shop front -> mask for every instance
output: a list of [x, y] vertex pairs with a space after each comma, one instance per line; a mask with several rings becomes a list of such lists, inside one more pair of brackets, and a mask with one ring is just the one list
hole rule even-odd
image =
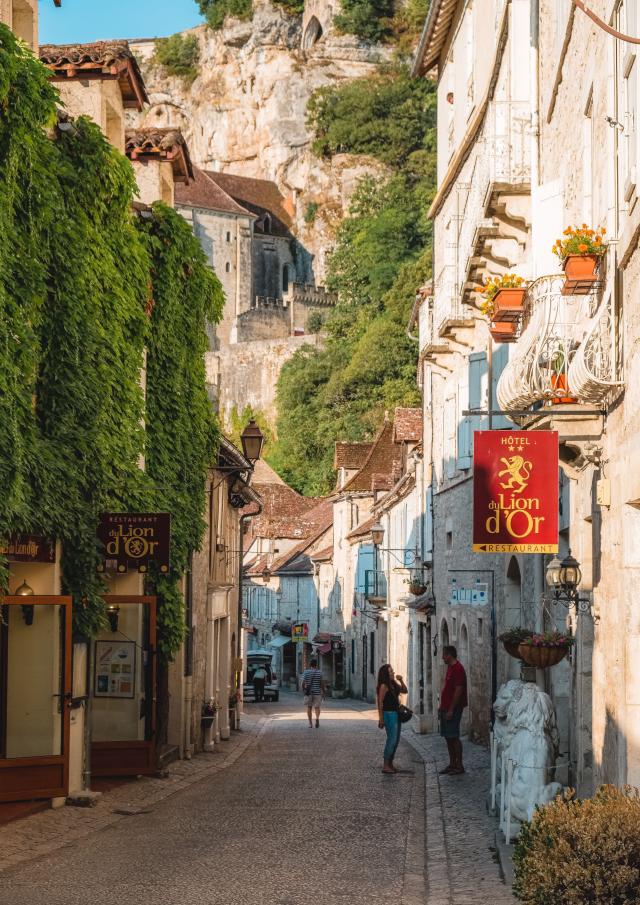
[[47, 596], [21, 592], [28, 584], [24, 583], [18, 586], [18, 594], [0, 598], [0, 802], [63, 797], [67, 795], [69, 783], [70, 722], [72, 690], [71, 679], [71, 598], [62, 596]]
[[109, 595], [104, 598], [109, 626], [94, 639], [92, 648], [91, 707], [91, 773], [95, 776], [137, 775], [156, 772], [156, 715], [155, 698], [156, 676], [156, 598], [152, 596], [124, 595]]
[[324, 682], [330, 687], [332, 696], [343, 696], [346, 692], [344, 656], [344, 640], [340, 634], [325, 632], [319, 632], [313, 638], [313, 652], [319, 659], [319, 666], [322, 670]]

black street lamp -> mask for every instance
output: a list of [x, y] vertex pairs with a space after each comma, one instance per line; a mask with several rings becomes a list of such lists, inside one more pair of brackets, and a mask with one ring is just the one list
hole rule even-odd
[[251, 419], [241, 434], [241, 441], [245, 458], [253, 464], [259, 459], [261, 454], [264, 443], [264, 436], [255, 420]]
[[548, 585], [552, 590], [554, 602], [559, 603], [568, 608], [575, 607], [576, 611], [585, 612], [590, 611], [590, 600], [580, 597], [578, 587], [582, 578], [580, 566], [569, 550], [568, 554], [561, 561], [556, 555], [547, 566], [546, 579]]

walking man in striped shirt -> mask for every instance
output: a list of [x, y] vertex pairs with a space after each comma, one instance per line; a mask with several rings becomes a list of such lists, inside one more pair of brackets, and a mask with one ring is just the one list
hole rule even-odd
[[307, 708], [308, 719], [310, 729], [313, 725], [312, 718], [312, 709], [315, 709], [315, 726], [319, 729], [319, 722], [321, 703], [325, 693], [325, 683], [323, 679], [321, 670], [318, 667], [318, 660], [314, 657], [310, 662], [310, 667], [303, 672], [302, 677], [302, 686], [304, 693], [304, 702]]

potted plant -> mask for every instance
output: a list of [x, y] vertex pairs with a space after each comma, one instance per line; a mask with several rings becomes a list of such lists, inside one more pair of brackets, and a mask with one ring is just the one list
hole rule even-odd
[[420, 578], [414, 576], [408, 579], [405, 579], [404, 583], [408, 585], [409, 590], [411, 594], [415, 596], [419, 596], [423, 594], [427, 590], [427, 586]]
[[557, 631], [542, 633], [533, 633], [519, 644], [518, 651], [524, 662], [531, 666], [538, 668], [545, 668], [556, 665], [566, 656], [574, 641], [573, 636]]
[[590, 291], [597, 280], [599, 267], [602, 257], [606, 253], [607, 245], [604, 239], [607, 230], [602, 226], [596, 230], [590, 228], [585, 224], [578, 228], [569, 226], [563, 233], [563, 238], [558, 239], [551, 250], [557, 255], [561, 262], [566, 276], [565, 283], [562, 291], [564, 295], [586, 294]]
[[527, 284], [523, 278], [514, 274], [505, 274], [498, 277], [492, 277], [486, 282], [482, 291], [484, 299], [480, 307], [482, 312], [491, 320], [496, 323], [511, 322], [517, 323], [523, 313]]
[[521, 627], [513, 627], [504, 632], [497, 637], [502, 643], [507, 653], [514, 658], [521, 660], [523, 659], [519, 651], [519, 645], [532, 635], [532, 631]]
[[219, 709], [220, 709], [218, 704], [213, 698], [208, 701], [203, 703], [202, 707], [201, 722], [201, 726], [204, 728], [211, 726]]
[[551, 400], [552, 404], [574, 404], [578, 402], [577, 398], [572, 396], [568, 395], [568, 390], [567, 375], [565, 369], [565, 353], [564, 348], [560, 347], [555, 353], [551, 362], [552, 373], [551, 378], [551, 384], [552, 388], [557, 394]]
[[517, 338], [517, 323], [513, 321], [511, 322], [505, 321], [507, 322], [490, 322], [489, 329], [490, 334], [494, 341], [498, 343], [509, 343], [516, 342]]

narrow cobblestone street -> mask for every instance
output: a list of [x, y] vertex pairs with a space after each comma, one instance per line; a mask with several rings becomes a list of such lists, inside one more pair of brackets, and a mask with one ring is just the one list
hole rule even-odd
[[[379, 770], [382, 735], [376, 727], [372, 711], [355, 702], [328, 701], [319, 730], [308, 728], [297, 696], [286, 695], [280, 704], [249, 707], [243, 734], [234, 734], [228, 753], [205, 755], [173, 766], [170, 778], [146, 780], [107, 793], [96, 808], [46, 811], [0, 829], [0, 902], [4, 905], [83, 905], [88, 901], [170, 905], [185, 902], [230, 903], [268, 902], [277, 905], [396, 903], [403, 905], [465, 905], [470, 902], [504, 905], [512, 900], [500, 879], [487, 844], [488, 819], [484, 813], [487, 756], [481, 748], [468, 752], [468, 775], [439, 784], [434, 761], [440, 739], [407, 733], [398, 755], [399, 776], [383, 776]], [[425, 846], [425, 778], [427, 840]]]

